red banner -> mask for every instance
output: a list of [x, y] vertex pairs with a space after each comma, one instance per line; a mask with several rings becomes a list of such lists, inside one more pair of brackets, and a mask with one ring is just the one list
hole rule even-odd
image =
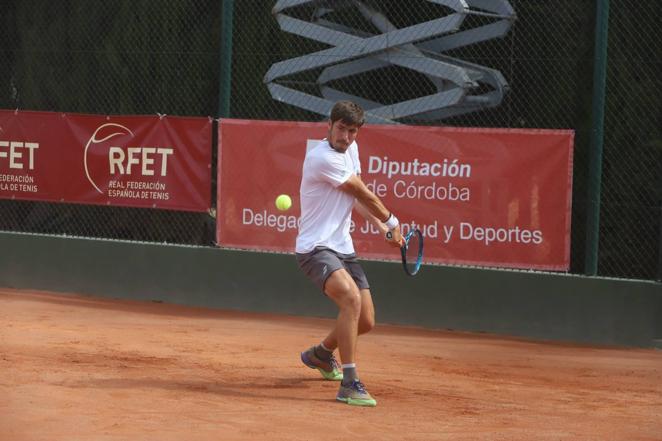
[[89, 204], [115, 205], [193, 211], [206, 211], [210, 208], [211, 122], [208, 118], [192, 118], [148, 116], [114, 116], [82, 115], [42, 112], [0, 111], [0, 198], [24, 199]]
[[[425, 235], [425, 262], [555, 270], [569, 269], [573, 131], [562, 130], [483, 129], [369, 125], [362, 128], [357, 139], [363, 180], [399, 218], [404, 232], [416, 225]], [[327, 124], [236, 120], [222, 120], [219, 125], [218, 210], [217, 236], [219, 245], [248, 249], [293, 252], [300, 212], [299, 193], [302, 166], [308, 141], [326, 137]], [[352, 236], [357, 253], [364, 258], [396, 260], [400, 257], [364, 219], [355, 213]], [[293, 205], [288, 211], [278, 211], [274, 204], [276, 197], [282, 193], [292, 195]]]

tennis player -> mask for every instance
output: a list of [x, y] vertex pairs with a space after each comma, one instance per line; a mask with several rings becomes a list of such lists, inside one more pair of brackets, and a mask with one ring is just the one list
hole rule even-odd
[[[359, 105], [348, 101], [339, 101], [332, 108], [328, 125], [328, 137], [309, 149], [304, 160], [300, 190], [301, 218], [296, 244], [296, 257], [300, 268], [337, 306], [339, 311], [334, 329], [318, 344], [301, 353], [301, 360], [308, 367], [318, 369], [324, 379], [341, 381], [336, 399], [351, 405], [366, 406], [376, 406], [376, 401], [368, 392], [358, 376], [355, 357], [358, 335], [369, 332], [375, 325], [374, 307], [366, 275], [357, 260], [350, 232], [351, 215], [354, 208], [384, 234], [385, 240], [395, 247], [399, 247], [402, 241], [398, 219], [384, 205], [376, 195], [366, 187], [360, 177], [361, 168], [356, 137], [364, 121], [364, 113]], [[332, 353], [337, 347], [343, 364], [339, 365]]]

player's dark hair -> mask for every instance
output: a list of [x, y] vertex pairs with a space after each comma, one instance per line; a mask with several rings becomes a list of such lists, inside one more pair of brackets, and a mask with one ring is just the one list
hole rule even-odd
[[337, 101], [331, 110], [330, 119], [331, 123], [334, 123], [341, 120], [344, 124], [361, 127], [365, 123], [364, 112], [360, 105], [350, 101]]

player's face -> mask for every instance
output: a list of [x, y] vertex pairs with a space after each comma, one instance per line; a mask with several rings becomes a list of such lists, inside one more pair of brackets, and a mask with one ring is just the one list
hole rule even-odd
[[328, 140], [332, 147], [338, 151], [345, 152], [350, 145], [355, 141], [359, 130], [359, 126], [346, 124], [341, 120], [333, 122], [329, 121], [329, 129]]

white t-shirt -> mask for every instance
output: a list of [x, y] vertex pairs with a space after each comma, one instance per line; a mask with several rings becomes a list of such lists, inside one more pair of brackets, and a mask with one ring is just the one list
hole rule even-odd
[[350, 233], [351, 215], [354, 204], [355, 198], [337, 187], [345, 182], [354, 174], [359, 175], [361, 171], [357, 144], [354, 141], [344, 153], [337, 152], [330, 145], [326, 139], [319, 142], [308, 150], [304, 160], [300, 193], [301, 219], [295, 249], [297, 253], [306, 253], [312, 251], [315, 247], [322, 246], [343, 254], [354, 254], [354, 249]]

